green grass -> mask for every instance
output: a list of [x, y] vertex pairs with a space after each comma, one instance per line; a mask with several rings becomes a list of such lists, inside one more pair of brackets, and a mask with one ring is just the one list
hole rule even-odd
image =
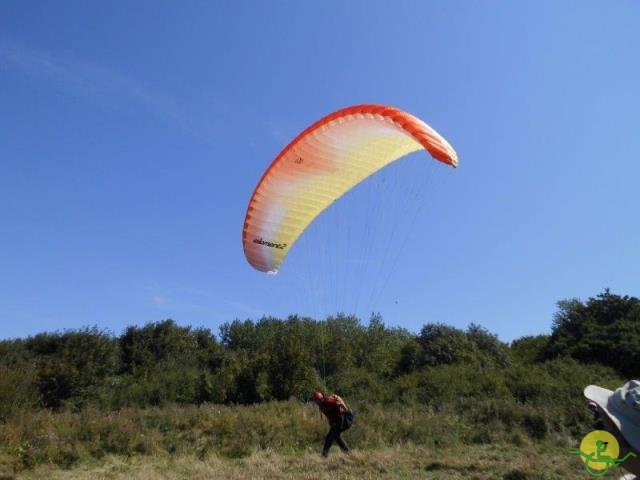
[[47, 465], [16, 475], [14, 479], [72, 479], [83, 480], [116, 479], [150, 480], [155, 479], [183, 479], [202, 480], [216, 478], [233, 480], [248, 479], [328, 479], [433, 479], [444, 480], [449, 479], [486, 480], [493, 479], [516, 480], [543, 480], [587, 477], [580, 460], [567, 454], [567, 450], [563, 448], [552, 449], [541, 446], [518, 447], [502, 444], [451, 448], [447, 447], [429, 448], [406, 445], [401, 447], [364, 450], [356, 450], [347, 457], [337, 450], [327, 459], [322, 459], [317, 452], [282, 454], [269, 449], [259, 451], [240, 459], [223, 458], [213, 455], [200, 459], [190, 455], [164, 456], [140, 456], [132, 457], [108, 456], [98, 461], [83, 462], [69, 470]]
[[16, 413], [0, 425], [0, 478], [76, 479], [127, 478], [141, 479], [256, 478], [298, 478], [302, 479], [347, 478], [503, 479], [508, 480], [575, 478], [584, 473], [580, 460], [568, 454], [569, 449], [578, 444], [578, 439], [554, 420], [554, 411], [520, 405], [501, 405], [487, 399], [486, 403], [478, 402], [463, 415], [444, 409], [438, 412], [427, 406], [356, 404], [356, 423], [344, 436], [355, 451], [346, 457], [335, 447], [328, 461], [318, 456], [328, 426], [315, 405], [293, 401], [264, 403], [251, 406], [170, 406], [144, 409], [130, 408], [111, 413], [89, 408], [77, 413], [27, 410]]

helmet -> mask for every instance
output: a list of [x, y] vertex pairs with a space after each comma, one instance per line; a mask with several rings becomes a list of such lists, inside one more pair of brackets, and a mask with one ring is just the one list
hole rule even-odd
[[324, 396], [322, 392], [320, 391], [315, 391], [312, 396], [312, 399], [317, 401], [325, 399], [324, 398]]

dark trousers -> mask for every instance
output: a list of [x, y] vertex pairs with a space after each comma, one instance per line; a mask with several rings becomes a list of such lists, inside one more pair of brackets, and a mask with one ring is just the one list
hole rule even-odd
[[348, 452], [349, 448], [345, 441], [341, 438], [342, 428], [342, 419], [341, 416], [338, 420], [331, 424], [331, 427], [326, 437], [323, 450], [322, 455], [326, 457], [333, 443], [336, 442], [343, 452]]

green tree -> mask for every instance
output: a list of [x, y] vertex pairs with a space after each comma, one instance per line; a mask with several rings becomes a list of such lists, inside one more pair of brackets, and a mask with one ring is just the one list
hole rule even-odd
[[74, 398], [77, 404], [81, 404], [92, 398], [93, 393], [106, 377], [115, 374], [117, 363], [117, 345], [110, 333], [92, 327], [74, 331], [70, 330], [60, 333], [44, 333], [27, 339], [26, 347], [36, 357], [37, 371], [37, 385], [43, 406], [57, 408], [67, 400]]
[[179, 327], [171, 318], [163, 321], [148, 324], [142, 327], [129, 326], [119, 340], [121, 355], [121, 368], [123, 372], [137, 374], [149, 371], [157, 364], [167, 360], [176, 359], [180, 357], [191, 357], [193, 353], [198, 351], [198, 335], [193, 335], [190, 327]]
[[471, 323], [466, 332], [466, 336], [473, 346], [476, 353], [477, 360], [484, 364], [490, 359], [495, 365], [503, 367], [509, 365], [511, 362], [510, 354], [508, 346], [499, 340], [497, 335], [491, 333], [485, 328], [477, 324]]
[[473, 344], [462, 330], [442, 324], [427, 324], [422, 328], [417, 340], [418, 344], [420, 348], [417, 361], [419, 366], [433, 366], [450, 364], [465, 360], [469, 360], [472, 358]]
[[550, 338], [550, 335], [540, 335], [536, 336], [525, 336], [513, 341], [510, 346], [510, 348], [513, 358], [523, 364], [531, 364], [543, 361], [545, 352]]
[[613, 368], [627, 378], [640, 376], [640, 304], [640, 300], [634, 297], [614, 295], [606, 288], [603, 293], [584, 302], [575, 299], [558, 302], [559, 309], [554, 318], [552, 334], [544, 353], [544, 358], [549, 359], [564, 355], [570, 356], [584, 363], [596, 362]]

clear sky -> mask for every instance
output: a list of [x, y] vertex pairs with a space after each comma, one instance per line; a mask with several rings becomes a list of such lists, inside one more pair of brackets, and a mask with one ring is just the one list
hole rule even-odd
[[[390, 279], [372, 288], [366, 276], [348, 280], [373, 298], [356, 308], [366, 318], [366, 311], [380, 311], [386, 323], [418, 331], [425, 322], [442, 322], [462, 328], [475, 321], [508, 342], [523, 335], [549, 333], [557, 300], [595, 296], [606, 287], [619, 294], [640, 295], [640, 3], [636, 1], [344, 1], [32, 2], [4, 0], [0, 5], [0, 333], [2, 339], [92, 325], [120, 334], [127, 325], [172, 318], [180, 324], [216, 328], [225, 321], [271, 315], [322, 314], [334, 306], [306, 294], [297, 278], [315, 273], [304, 269], [304, 258], [320, 256], [302, 241], [318, 241], [313, 231], [296, 246], [295, 257], [275, 278], [254, 271], [243, 257], [241, 233], [247, 202], [263, 171], [286, 143], [311, 122], [341, 107], [361, 103], [385, 103], [408, 110], [439, 130], [459, 152], [460, 169], [440, 168], [438, 188], [422, 196], [430, 205], [406, 238]], [[341, 236], [341, 222], [348, 222], [347, 198], [338, 229], [328, 234]]]

